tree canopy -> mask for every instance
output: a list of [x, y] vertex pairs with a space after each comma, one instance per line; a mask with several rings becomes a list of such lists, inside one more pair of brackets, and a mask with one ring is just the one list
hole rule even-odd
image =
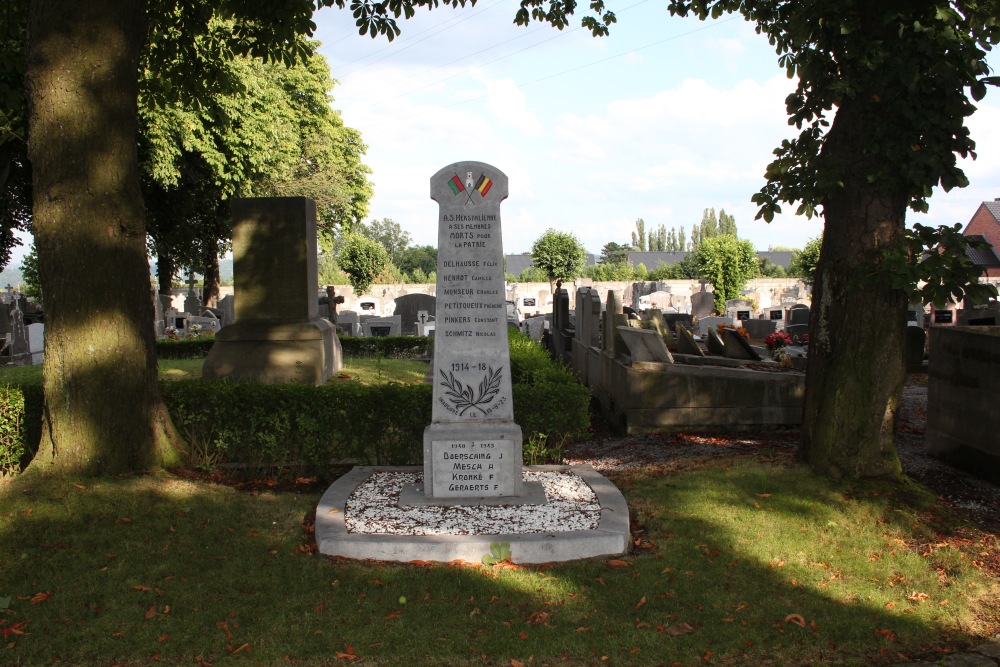
[[747, 281], [756, 276], [758, 271], [757, 255], [751, 242], [747, 240], [739, 240], [733, 235], [723, 235], [702, 239], [697, 253], [698, 276], [711, 282], [714, 288], [714, 296], [716, 312], [725, 312], [725, 301], [739, 297], [741, 291], [746, 287]]
[[576, 236], [568, 232], [560, 232], [550, 228], [533, 244], [531, 254], [534, 265], [545, 273], [554, 293], [554, 284], [556, 280], [573, 278], [579, 275], [586, 261], [586, 250]]
[[346, 237], [340, 250], [339, 261], [341, 267], [349, 277], [351, 285], [356, 295], [360, 296], [365, 294], [377, 278], [390, 263], [388, 255], [383, 245], [358, 233], [349, 233]]

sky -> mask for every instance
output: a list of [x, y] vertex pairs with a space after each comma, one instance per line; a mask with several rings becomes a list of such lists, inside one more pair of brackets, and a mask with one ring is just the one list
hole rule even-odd
[[[317, 35], [336, 81], [334, 105], [347, 125], [362, 132], [375, 191], [368, 218], [391, 218], [409, 232], [415, 245], [437, 244], [437, 204], [429, 198], [429, 176], [453, 162], [472, 160], [488, 163], [509, 176], [509, 196], [501, 208], [505, 253], [527, 252], [548, 227], [573, 233], [596, 255], [607, 242], [630, 243], [637, 218], [645, 220], [646, 229], [683, 227], [688, 235], [708, 207], [735, 215], [740, 237], [751, 240], [759, 251], [778, 246], [798, 248], [821, 233], [822, 220], [794, 216], [790, 205], [770, 223], [756, 220], [751, 198], [764, 184], [763, 172], [779, 142], [797, 135], [786, 119], [784, 97], [794, 90], [767, 41], [739, 16], [705, 22], [669, 16], [663, 1], [613, 0], [607, 3], [618, 17], [609, 37], [595, 38], [575, 22], [561, 32], [539, 22], [523, 28], [513, 24], [517, 0], [480, 0], [475, 8], [423, 10], [399, 25], [403, 33], [392, 42], [358, 35], [350, 11], [331, 8], [316, 13]], [[972, 185], [947, 193], [935, 190], [928, 215], [908, 214], [908, 221], [931, 225], [967, 223], [982, 201], [1000, 197], [1000, 91], [992, 89], [969, 122], [979, 158], [961, 162]]]

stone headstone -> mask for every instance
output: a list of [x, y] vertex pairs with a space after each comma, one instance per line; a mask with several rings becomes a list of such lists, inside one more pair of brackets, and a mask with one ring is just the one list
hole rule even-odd
[[725, 329], [723, 332], [723, 340], [725, 347], [725, 356], [728, 358], [760, 361], [761, 357], [757, 351], [748, 343], [750, 342], [734, 329]]
[[674, 363], [673, 357], [665, 345], [662, 336], [654, 330], [640, 329], [625, 326], [618, 329], [625, 345], [629, 351], [633, 362], [649, 362]]
[[671, 330], [675, 330], [675, 325], [679, 323], [690, 330], [693, 326], [693, 318], [691, 314], [687, 313], [664, 313], [663, 318], [667, 325]]
[[312, 199], [301, 197], [237, 199], [232, 200], [235, 313], [234, 321], [219, 331], [203, 366], [203, 378], [249, 380], [266, 383], [300, 382], [316, 385], [324, 383], [342, 365], [340, 344], [333, 325], [318, 313], [316, 206]]
[[34, 323], [26, 326], [27, 335], [29, 350], [32, 358], [30, 363], [35, 364], [42, 363], [43, 359], [44, 345], [44, 331], [45, 325], [42, 323]]
[[525, 486], [522, 480], [522, 430], [514, 421], [505, 296], [500, 204], [508, 195], [508, 178], [498, 169], [482, 162], [458, 162], [439, 171], [430, 178], [430, 197], [439, 204], [438, 266], [436, 292], [438, 301], [434, 341], [432, 422], [424, 431], [424, 495], [435, 498], [521, 496]]
[[710, 353], [718, 355], [724, 356], [726, 351], [726, 347], [722, 339], [719, 335], [715, 328], [707, 330], [706, 339], [706, 345]]
[[235, 320], [235, 299], [233, 295], [227, 295], [219, 299], [217, 306], [221, 313], [220, 320], [220, 324], [223, 328]]
[[342, 332], [346, 335], [351, 336], [361, 336], [361, 327], [359, 314], [353, 311], [342, 311], [338, 313], [338, 320], [337, 324], [338, 332]]
[[11, 314], [12, 308], [7, 302], [0, 302], [0, 338], [4, 338], [11, 333]]
[[776, 323], [776, 325], [780, 326], [780, 323], [784, 323], [785, 313], [784, 308], [771, 308], [767, 310], [768, 315], [767, 319]]
[[809, 325], [810, 308], [802, 304], [795, 304], [789, 310], [788, 321], [788, 325]]
[[657, 290], [648, 295], [650, 307], [662, 310], [673, 306], [672, 297], [671, 293], [663, 290]]
[[190, 273], [188, 280], [189, 289], [184, 301], [184, 311], [195, 315], [199, 314], [202, 304], [195, 287], [196, 280], [193, 273]]
[[397, 336], [401, 335], [401, 318], [397, 314], [390, 317], [375, 317], [366, 319], [362, 324], [362, 335], [366, 337], [376, 337]]
[[624, 313], [619, 293], [615, 290], [608, 290], [606, 304], [604, 312], [604, 324], [602, 342], [603, 350], [608, 353], [613, 357], [618, 353], [618, 344], [621, 340], [620, 336], [617, 332], [616, 327], [620, 325], [627, 325], [627, 321], [623, 320], [615, 321], [614, 315], [618, 315], [624, 317]]
[[691, 295], [691, 315], [696, 318], [702, 318], [711, 315], [715, 310], [714, 294], [706, 291], [706, 285], [703, 283], [701, 287], [701, 291]]
[[10, 355], [15, 363], [27, 363], [29, 359], [30, 349], [22, 311], [19, 305], [19, 301], [15, 300], [11, 305], [10, 318], [11, 335], [10, 346]]
[[697, 356], [704, 356], [704, 352], [691, 333], [685, 326], [678, 322], [673, 326], [677, 337], [677, 352], [680, 354], [689, 354]]
[[436, 297], [428, 294], [415, 293], [399, 296], [394, 301], [395, 305], [394, 316], [401, 317], [401, 335], [415, 335], [419, 324], [418, 313], [424, 311], [427, 317], [436, 315]]
[[540, 341], [545, 327], [545, 315], [539, 315], [537, 316], [532, 316], [525, 319], [522, 324], [525, 332], [532, 340]]
[[768, 335], [775, 332], [777, 328], [775, 321], [760, 319], [751, 319], [742, 322], [742, 326], [752, 340], [762, 340]]
[[662, 312], [657, 308], [650, 308], [643, 312], [642, 319], [643, 327], [657, 332], [663, 338], [670, 335], [663, 317]]
[[954, 315], [955, 311], [948, 309], [950, 310], [936, 310], [933, 312], [932, 323], [936, 325], [949, 325], [953, 324], [955, 320]]
[[699, 332], [702, 337], [706, 336], [710, 330], [716, 330], [721, 323], [727, 326], [731, 326], [735, 323], [732, 318], [724, 317], [705, 317], [698, 320]]
[[790, 324], [785, 327], [785, 331], [792, 339], [793, 343], [802, 343], [807, 339], [804, 337], [808, 335], [809, 328], [807, 324]]

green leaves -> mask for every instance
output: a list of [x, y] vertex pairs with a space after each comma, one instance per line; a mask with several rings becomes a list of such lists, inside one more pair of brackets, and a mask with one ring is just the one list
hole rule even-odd
[[385, 268], [389, 261], [388, 255], [384, 247], [377, 242], [357, 234], [349, 234], [346, 239], [340, 251], [339, 260], [341, 267], [348, 275], [355, 293], [359, 296], [364, 295], [380, 272]]
[[512, 556], [509, 542], [504, 542], [498, 543], [494, 542], [490, 544], [490, 553], [483, 555], [481, 560], [484, 565], [491, 566], [510, 560]]
[[544, 271], [548, 276], [550, 281], [572, 278], [578, 275], [585, 262], [586, 252], [582, 244], [573, 234], [566, 232], [559, 232], [554, 229], [550, 228], [533, 244], [531, 254], [534, 265]]

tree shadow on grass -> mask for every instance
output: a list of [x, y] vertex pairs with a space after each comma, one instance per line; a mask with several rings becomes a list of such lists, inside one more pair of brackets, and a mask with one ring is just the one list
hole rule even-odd
[[[366, 664], [509, 665], [514, 660], [537, 665], [591, 664], [871, 664], [913, 654], [912, 646], [968, 642], [975, 630], [961, 629], [983, 584], [960, 557], [950, 558], [945, 580], [914, 550], [892, 542], [914, 535], [907, 506], [880, 495], [844, 500], [844, 490], [782, 467], [733, 467], [665, 478], [637, 478], [624, 489], [633, 511], [644, 523], [654, 547], [632, 557], [538, 567], [417, 566], [357, 562], [310, 555], [302, 523], [318, 497], [287, 494], [249, 494], [165, 475], [79, 482], [52, 477], [16, 480], [0, 487], [0, 597], [13, 597], [0, 631], [17, 626], [24, 634], [7, 633], [0, 647], [5, 662], [36, 664], [58, 657], [65, 663], [104, 661], [181, 663], [222, 661], [230, 655], [265, 664], [362, 660]], [[874, 521], [878, 531], [864, 531], [850, 522]], [[859, 541], [864, 555], [848, 558]], [[930, 597], [907, 599], [915, 590]]]

